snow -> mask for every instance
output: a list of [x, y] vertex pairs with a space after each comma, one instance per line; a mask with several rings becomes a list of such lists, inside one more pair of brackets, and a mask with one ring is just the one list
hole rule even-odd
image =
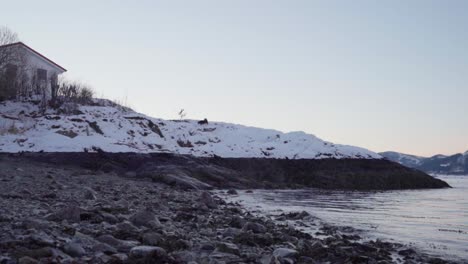
[[[98, 148], [108, 152], [137, 152], [141, 153], [164, 152], [201, 156], [240, 157], [284, 158], [295, 159], [352, 158], [381, 159], [380, 155], [363, 148], [335, 144], [321, 140], [315, 136], [301, 132], [293, 132], [285, 133], [275, 130], [258, 128], [221, 122], [210, 122], [206, 124], [200, 124], [195, 120], [167, 120], [150, 117], [110, 103], [104, 100], [96, 100], [97, 106], [76, 106], [79, 111], [72, 115], [60, 114], [59, 110], [48, 110], [43, 114], [39, 114], [38, 106], [28, 103], [7, 101], [0, 104], [0, 152], [19, 152], [24, 151], [37, 152], [41, 151], [50, 152], [79, 152]], [[92, 122], [103, 133], [93, 128]]]
[[416, 166], [421, 164], [424, 157], [400, 153], [391, 151], [387, 151], [382, 153], [381, 154], [401, 164], [406, 165], [411, 164], [409, 165]]

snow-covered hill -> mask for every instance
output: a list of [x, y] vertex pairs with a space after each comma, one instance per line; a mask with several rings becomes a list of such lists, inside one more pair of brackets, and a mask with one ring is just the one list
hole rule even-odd
[[197, 156], [245, 157], [284, 158], [297, 159], [348, 158], [381, 159], [380, 155], [365, 149], [351, 146], [339, 145], [324, 141], [312, 135], [301, 132], [283, 133], [279, 131], [219, 122], [211, 122], [203, 124], [193, 120], [166, 120], [150, 117], [113, 104], [105, 100], [96, 100], [94, 106], [63, 107], [57, 110], [48, 110], [43, 114], [39, 114], [38, 106], [31, 103], [7, 101], [0, 103], [0, 152], [40, 151], [53, 152], [74, 152], [91, 151], [98, 148], [108, 152], [164, 152], [186, 154]]

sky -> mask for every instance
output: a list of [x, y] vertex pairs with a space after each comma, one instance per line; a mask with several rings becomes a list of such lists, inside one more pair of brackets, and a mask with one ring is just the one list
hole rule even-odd
[[21, 40], [67, 69], [66, 78], [84, 81], [94, 88], [98, 96], [118, 101], [150, 116], [175, 120], [180, 109], [184, 109], [190, 119], [206, 119], [288, 131], [304, 131], [335, 143], [361, 146], [377, 152], [391, 150], [418, 155], [449, 154], [468, 151], [468, 1], [457, 0], [445, 1], [418, 0], [372, 1], [299, 0], [283, 1], [266, 0], [132, 1], [48, 1], [16, 1], [1, 1], [0, 23], [18, 33]]

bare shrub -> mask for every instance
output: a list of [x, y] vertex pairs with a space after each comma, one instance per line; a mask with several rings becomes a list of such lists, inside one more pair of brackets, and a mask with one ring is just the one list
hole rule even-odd
[[57, 107], [65, 103], [89, 104], [93, 104], [93, 98], [95, 93], [93, 89], [88, 85], [84, 83], [76, 81], [69, 81], [62, 78], [56, 88], [56, 93], [52, 99], [52, 105]]
[[180, 120], [186, 119], [185, 118], [187, 115], [187, 111], [186, 113], [185, 109], [181, 109], [178, 113]]

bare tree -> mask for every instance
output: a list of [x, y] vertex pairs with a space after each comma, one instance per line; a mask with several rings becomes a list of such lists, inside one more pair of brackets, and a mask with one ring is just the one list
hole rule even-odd
[[5, 70], [5, 67], [13, 62], [18, 59], [18, 48], [15, 46], [5, 46], [6, 45], [14, 43], [19, 41], [18, 35], [5, 26], [0, 26], [0, 46], [4, 46], [2, 47], [0, 49], [0, 70]]
[[25, 89], [22, 86], [25, 77], [23, 73], [26, 66], [26, 57], [18, 45], [9, 45], [19, 41], [18, 35], [6, 27], [0, 25], [0, 100], [3, 99], [17, 96], [18, 92]]

